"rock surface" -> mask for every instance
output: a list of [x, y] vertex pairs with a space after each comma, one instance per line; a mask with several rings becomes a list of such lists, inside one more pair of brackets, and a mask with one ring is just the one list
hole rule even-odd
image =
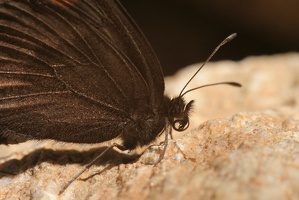
[[[205, 84], [224, 81], [236, 81], [242, 84], [243, 88], [236, 88], [228, 86], [216, 86], [202, 89], [186, 94], [186, 100], [195, 99], [195, 107], [191, 117], [190, 128], [183, 133], [175, 134], [175, 140], [170, 140], [164, 159], [154, 166], [145, 164], [157, 159], [164, 146], [154, 146], [146, 150], [144, 154], [136, 161], [129, 162], [137, 158], [132, 154], [127, 154], [111, 151], [98, 163], [94, 165], [82, 175], [81, 179], [74, 181], [59, 197], [58, 193], [67, 182], [109, 144], [89, 145], [62, 144], [49, 141], [39, 144], [32, 142], [6, 147], [0, 146], [0, 170], [13, 172], [17, 175], [2, 174], [0, 181], [0, 199], [131, 199], [284, 199], [299, 199], [299, 193], [299, 78], [299, 54], [289, 53], [290, 54], [256, 57], [250, 57], [239, 62], [225, 61], [207, 64], [187, 88], [191, 88]], [[184, 69], [174, 76], [166, 78], [167, 94], [178, 94], [183, 86], [200, 65], [195, 65]]]

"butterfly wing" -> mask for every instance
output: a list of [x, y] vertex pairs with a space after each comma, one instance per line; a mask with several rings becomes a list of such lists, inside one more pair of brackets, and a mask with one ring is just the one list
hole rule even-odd
[[2, 0], [0, 6], [0, 128], [1, 134], [0, 143], [16, 143], [31, 139], [45, 139], [50, 138], [63, 141], [76, 142], [99, 142], [111, 139], [120, 134], [132, 114], [142, 105], [151, 109], [163, 101], [164, 83], [159, 63], [143, 35], [117, 2], [106, 0], [93, 1], [87, 0], [33, 0], [29, 1], [21, 0]]

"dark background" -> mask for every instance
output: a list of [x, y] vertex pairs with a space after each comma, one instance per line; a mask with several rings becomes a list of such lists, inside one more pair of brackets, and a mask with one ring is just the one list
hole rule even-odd
[[155, 0], [120, 0], [144, 33], [152, 45], [162, 65], [165, 75], [169, 75], [181, 68], [191, 64], [204, 61], [212, 51], [218, 43], [231, 33], [237, 32], [238, 36], [235, 40], [224, 47], [213, 57], [212, 61], [229, 59], [230, 60], [239, 60], [250, 55], [266, 55], [294, 51], [299, 51], [299, 0], [274, 1], [268, 0], [253, 0], [249, 1], [231, 0]]

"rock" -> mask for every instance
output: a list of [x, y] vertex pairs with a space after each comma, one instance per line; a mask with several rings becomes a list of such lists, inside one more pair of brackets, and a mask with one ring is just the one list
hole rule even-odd
[[[0, 181], [0, 199], [101, 199], [238, 199], [295, 199], [299, 197], [298, 187], [299, 179], [299, 153], [299, 118], [298, 114], [299, 72], [299, 54], [290, 53], [281, 55], [250, 57], [239, 62], [225, 61], [207, 64], [190, 84], [189, 89], [205, 84], [224, 81], [236, 81], [242, 83], [243, 88], [236, 88], [228, 86], [216, 86], [191, 92], [185, 96], [187, 100], [195, 99], [195, 107], [191, 117], [190, 128], [183, 133], [177, 133], [174, 140], [170, 140], [164, 159], [156, 165], [146, 165], [158, 158], [163, 149], [163, 145], [149, 147], [137, 161], [134, 152], [128, 154], [116, 151], [109, 152], [102, 160], [95, 164], [77, 180], [75, 180], [59, 197], [58, 193], [68, 181], [85, 166], [109, 144], [91, 145], [64, 144], [48, 141], [41, 144], [30, 142], [13, 146], [14, 154], [9, 151], [11, 147], [1, 147], [1, 170], [15, 172], [17, 175], [2, 174]], [[181, 71], [175, 76], [166, 78], [167, 94], [178, 94], [183, 86], [200, 65], [193, 65]], [[3, 150], [7, 151], [4, 158]]]

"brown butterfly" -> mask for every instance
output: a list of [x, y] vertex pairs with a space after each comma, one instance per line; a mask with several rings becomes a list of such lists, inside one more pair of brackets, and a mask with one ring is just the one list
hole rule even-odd
[[[78, 143], [97, 143], [110, 140], [114, 138], [121, 138], [122, 145], [114, 144], [121, 149], [134, 149], [138, 146], [147, 145], [155, 140], [169, 125], [177, 131], [184, 131], [189, 125], [189, 113], [193, 105], [193, 100], [187, 103], [184, 99], [185, 94], [200, 87], [185, 91], [187, 85], [201, 68], [196, 72], [177, 97], [173, 98], [164, 95], [164, 78], [160, 64], [148, 41], [118, 1], [114, 0], [1, 0], [0, 7], [0, 144], [13, 144], [33, 140], [53, 139], [58, 141]], [[241, 86], [233, 82], [215, 83], [218, 84], [229, 84], [235, 86]], [[217, 47], [218, 48], [236, 35], [232, 35]]]

